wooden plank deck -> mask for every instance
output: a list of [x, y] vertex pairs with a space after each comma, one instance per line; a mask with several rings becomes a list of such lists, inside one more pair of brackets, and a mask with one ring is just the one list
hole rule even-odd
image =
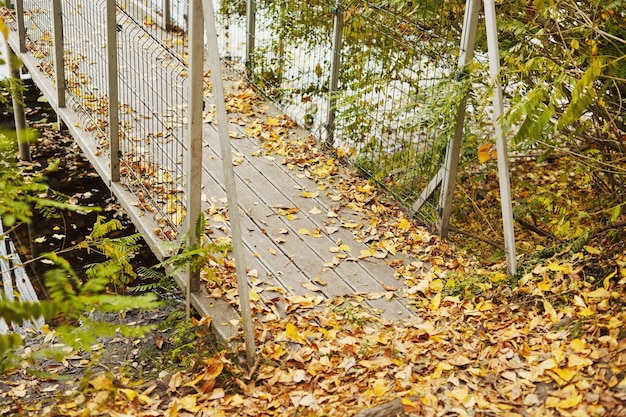
[[[332, 219], [325, 214], [337, 204], [330, 198], [336, 192], [330, 187], [312, 199], [300, 196], [303, 190], [315, 192], [319, 184], [297, 170], [291, 170], [277, 160], [258, 155], [259, 140], [247, 134], [245, 129], [254, 117], [238, 115], [245, 123], [230, 123], [229, 130], [236, 131], [239, 138], [231, 141], [234, 152], [243, 159], [235, 168], [247, 267], [258, 270], [259, 286], [269, 290], [261, 292], [261, 299], [311, 294], [302, 284], [318, 278], [328, 283], [312, 295], [328, 298], [361, 293], [385, 293], [389, 287], [397, 287], [394, 297], [388, 300], [384, 297], [367, 301], [369, 305], [387, 319], [400, 320], [410, 317], [412, 313], [403, 297], [403, 283], [394, 278], [394, 271], [384, 260], [371, 257], [357, 262], [345, 260], [332, 267], [327, 266], [336, 254], [329, 250], [340, 241], [351, 248], [350, 256], [358, 256], [361, 250], [367, 250], [370, 246], [356, 240], [351, 230], [341, 226], [342, 222], [359, 222], [358, 214], [345, 209]], [[81, 128], [81, 116], [70, 106], [63, 108], [56, 107], [55, 90], [50, 79], [38, 70], [38, 60], [28, 53], [20, 56], [36, 83], [51, 103], [70, 132], [122, 205], [155, 254], [161, 258], [169, 255], [162, 239], [153, 232], [157, 226], [152, 216], [145, 215], [133, 203], [137, 199], [124, 185], [110, 181], [109, 160], [98, 148], [92, 133]], [[203, 191], [207, 198], [204, 209], [213, 201], [221, 201], [225, 196], [222, 167], [219, 154], [219, 139], [214, 125], [206, 122], [204, 129]], [[226, 341], [237, 333], [237, 327], [231, 323], [239, 317], [236, 309], [224, 300], [209, 298], [204, 288], [200, 293], [193, 294], [192, 303], [200, 313], [213, 316], [218, 334]], [[224, 68], [226, 93], [238, 94], [239, 76]], [[270, 103], [253, 101], [251, 105], [256, 106], [255, 114], [266, 113], [279, 117], [280, 111]], [[280, 207], [298, 208], [297, 217], [290, 220], [276, 213]], [[295, 126], [288, 135], [295, 139], [308, 138], [308, 132]], [[222, 224], [212, 224], [212, 236], [217, 237], [229, 232]], [[130, 38], [119, 36], [120, 48], [137, 48]], [[314, 237], [298, 233], [300, 229], [321, 230], [320, 237]], [[11, 32], [9, 42], [13, 50], [17, 50], [17, 33]], [[182, 289], [186, 288], [186, 276], [180, 275], [175, 278]], [[330, 223], [338, 229], [331, 234], [327, 234], [324, 227]], [[185, 143], [176, 143], [177, 148], [186, 152]], [[284, 312], [284, 305], [278, 304], [278, 312]], [[173, 74], [171, 79], [180, 79], [179, 74]], [[319, 214], [311, 214], [314, 207], [318, 209]], [[155, 87], [166, 90], [166, 84]]]

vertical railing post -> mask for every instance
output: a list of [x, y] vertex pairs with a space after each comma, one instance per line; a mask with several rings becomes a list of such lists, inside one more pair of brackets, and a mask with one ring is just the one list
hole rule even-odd
[[503, 115], [503, 95], [500, 77], [500, 60], [495, 7], [494, 0], [483, 0], [484, 8], [491, 80], [493, 84], [493, 121], [496, 138], [497, 159], [503, 227], [505, 249], [507, 262], [507, 271], [510, 277], [516, 274], [517, 265], [511, 191], [507, 144], [501, 125], [501, 119]]
[[329, 89], [329, 102], [326, 127], [326, 138], [325, 143], [327, 147], [332, 147], [334, 143], [337, 98], [336, 95], [338, 89], [341, 58], [344, 7], [342, 3], [338, 0], [334, 12], [333, 47], [333, 52], [331, 65]]
[[[188, 124], [186, 169], [186, 208], [187, 212], [185, 226], [188, 236], [189, 247], [198, 247], [200, 243], [200, 237], [196, 235], [195, 226], [201, 214], [202, 158], [203, 123], [202, 119], [203, 95], [204, 34], [202, 4], [201, 0], [191, 0], [188, 19], [189, 27], [189, 59], [188, 110]], [[200, 282], [199, 271], [194, 271], [189, 268], [188, 273], [187, 298], [188, 308], [190, 307], [191, 293], [200, 291]]]
[[253, 56], [255, 52], [256, 22], [256, 0], [246, 0], [246, 36], [245, 63], [248, 71], [252, 71], [254, 63], [253, 62]]
[[19, 160], [27, 161], [31, 160], [30, 151], [24, 105], [22, 89], [20, 83], [22, 82], [20, 66], [18, 57], [11, 48], [7, 40], [6, 44], [8, 68], [11, 76], [10, 85], [16, 133], [19, 152]]
[[[467, 97], [465, 96], [461, 100], [458, 106], [457, 111], [456, 124], [453, 138], [448, 144], [445, 162], [445, 174], [443, 178], [438, 209], [438, 218], [435, 225], [435, 229], [438, 235], [443, 237], [447, 236], [450, 225], [450, 219], [459, 160], [460, 149], [463, 136]], [[472, 61], [474, 54], [475, 43], [479, 12], [480, 0], [467, 0], [458, 63], [458, 70], [461, 75], [467, 70], [467, 65]], [[465, 81], [460, 78], [459, 82]]]
[[244, 253], [243, 235], [241, 225], [234, 170], [232, 162], [232, 147], [229, 135], [229, 127], [225, 103], [224, 89], [222, 77], [222, 71], [218, 48], [216, 23], [212, 0], [202, 0], [207, 41], [209, 67], [211, 71], [211, 80], [213, 84], [213, 96], [215, 103], [216, 117], [224, 176], [224, 180], [228, 203], [228, 212], [232, 235], [233, 253], [235, 259], [237, 280], [237, 284], [248, 366], [252, 368], [255, 362], [256, 352], [253, 323], [250, 303], [249, 286]]
[[62, 11], [61, 0], [53, 0], [52, 6], [53, 8], [53, 41], [55, 69], [55, 78], [57, 97], [57, 105], [60, 109], [66, 106], [65, 83], [64, 49], [63, 34], [63, 15]]
[[111, 182], [120, 182], [120, 154], [119, 131], [119, 111], [118, 72], [117, 37], [116, 0], [106, 0], [106, 26], [107, 48], [107, 74], [108, 96], [108, 116]]
[[163, 0], [162, 6], [163, 10], [163, 16], [165, 29], [168, 30], [170, 29], [173, 23], [172, 19], [171, 6], [171, 0]]
[[24, 0], [16, 0], [15, 7], [17, 23], [17, 27], [19, 46], [19, 53], [26, 53], [26, 37], [24, 9]]

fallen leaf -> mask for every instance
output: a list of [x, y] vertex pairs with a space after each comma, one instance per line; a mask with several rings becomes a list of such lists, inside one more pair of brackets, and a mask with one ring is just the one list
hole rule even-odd
[[288, 324], [287, 322], [285, 329], [285, 333], [288, 339], [288, 340], [301, 344], [305, 344], [305, 341], [299, 333], [297, 328], [294, 324], [289, 322]]
[[301, 282], [302, 287], [303, 287], [309, 290], [310, 291], [317, 292], [321, 292], [321, 289], [311, 282], [309, 281], [305, 281], [307, 282]]

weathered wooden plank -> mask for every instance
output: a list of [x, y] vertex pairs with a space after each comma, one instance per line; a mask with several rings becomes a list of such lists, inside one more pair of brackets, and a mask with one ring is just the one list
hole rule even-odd
[[[299, 197], [300, 189], [307, 188], [312, 190], [318, 185], [307, 177], [294, 180], [293, 172], [288, 172], [276, 163], [264, 158], [250, 157], [255, 148], [240, 146], [247, 141], [233, 140], [236, 149], [244, 155], [244, 161], [235, 168], [241, 183], [240, 200], [254, 225], [249, 228], [258, 232], [246, 237], [249, 244], [266, 249], [257, 254], [262, 260], [271, 264], [276, 252], [291, 260], [301, 274], [281, 280], [286, 287], [298, 288], [301, 282], [314, 279], [317, 275], [329, 284], [321, 290], [328, 297], [350, 294], [357, 292], [385, 292], [378, 279], [358, 262], [345, 261], [333, 268], [323, 265], [333, 260], [334, 255], [329, 249], [337, 244], [337, 238], [328, 235], [323, 231], [322, 216], [315, 220], [308, 211], [316, 205], [325, 208], [330, 207], [331, 201], [323, 196], [315, 199]], [[395, 319], [407, 317], [411, 312], [397, 300], [388, 301], [380, 299], [370, 301], [372, 307], [379, 309], [389, 318]], [[368, 262], [367, 266], [375, 264], [386, 281], [393, 280], [387, 286], [397, 286], [398, 282], [393, 277], [393, 269], [386, 265], [380, 259], [375, 262]], [[344, 229], [339, 235], [344, 243], [349, 243], [357, 254], [368, 246], [354, 240], [353, 233]], [[297, 207], [301, 209], [296, 219], [286, 221], [284, 216], [278, 216], [272, 207]], [[318, 228], [322, 230], [319, 238], [299, 235], [298, 230], [306, 228], [312, 232]], [[208, 149], [213, 149], [211, 127], [205, 130], [205, 141], [209, 144]], [[220, 182], [219, 171], [209, 169], [215, 176], [214, 181]], [[274, 242], [276, 237], [281, 237], [286, 241], [278, 245]], [[253, 244], [252, 236], [263, 236]], [[280, 229], [289, 230], [288, 234], [279, 234]]]

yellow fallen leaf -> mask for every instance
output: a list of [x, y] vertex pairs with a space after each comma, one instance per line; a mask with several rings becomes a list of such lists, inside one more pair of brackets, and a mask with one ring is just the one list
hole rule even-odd
[[537, 284], [537, 288], [543, 292], [547, 292], [551, 290], [551, 281], [547, 280], [544, 279], [544, 280], [538, 283]]
[[305, 341], [299, 333], [297, 327], [292, 323], [286, 323], [285, 333], [288, 339], [294, 342], [302, 344], [305, 344]]
[[443, 288], [443, 281], [440, 279], [435, 279], [430, 282], [429, 287], [433, 292], [441, 292], [441, 291]]
[[100, 374], [89, 382], [90, 386], [91, 384], [95, 390], [104, 390], [109, 389], [113, 387], [112, 382], [107, 378], [105, 374]]
[[592, 317], [595, 313], [592, 308], [586, 307], [577, 313], [578, 317], [583, 318], [587, 318]]
[[431, 376], [434, 379], [440, 378], [442, 375], [443, 371], [448, 371], [454, 369], [454, 367], [446, 362], [439, 362], [437, 365], [435, 370]]
[[474, 406], [475, 402], [475, 397], [469, 393], [467, 389], [463, 388], [456, 388], [450, 392], [450, 396], [451, 396], [461, 402], [465, 408], [470, 408]]
[[440, 306], [441, 300], [441, 293], [438, 293], [432, 298], [430, 307], [433, 311], [437, 310]]
[[372, 389], [373, 393], [378, 397], [382, 397], [384, 394], [388, 392], [390, 388], [385, 380], [381, 378], [380, 378], [376, 380], [375, 381], [372, 387]]
[[315, 275], [314, 280], [317, 284], [324, 286], [328, 285], [327, 282], [322, 279], [319, 275]]
[[615, 317], [611, 317], [607, 326], [608, 329], [618, 329], [622, 327], [623, 323], [623, 322]]
[[603, 283], [603, 287], [605, 290], [609, 290], [610, 285], [610, 281], [617, 273], [617, 269], [615, 270], [604, 278]]
[[305, 228], [302, 228], [298, 230], [298, 234], [303, 235], [310, 235], [310, 231], [309, 230]]
[[550, 316], [550, 320], [554, 323], [558, 322], [558, 316], [555, 309], [554, 308], [550, 303], [550, 302], [544, 299], [543, 302], [544, 309], [546, 313]]
[[300, 195], [301, 197], [308, 198], [315, 198], [319, 195], [319, 191], [312, 193], [308, 191], [303, 191]]
[[592, 364], [592, 361], [589, 359], [576, 354], [571, 354], [569, 355], [568, 356], [568, 367], [572, 368], [579, 367], [584, 367], [588, 366]]
[[321, 292], [321, 289], [311, 282], [309, 281], [305, 281], [307, 282], [301, 282], [301, 285], [305, 288], [311, 291], [316, 292]]
[[385, 240], [384, 239], [381, 243], [383, 248], [393, 255], [397, 254], [396, 253], [396, 243], [392, 241], [389, 239]]
[[205, 372], [202, 372], [197, 375], [191, 380], [185, 383], [184, 386], [189, 387], [195, 387], [200, 382], [207, 376], [206, 369]]
[[600, 250], [596, 248], [591, 246], [585, 245], [584, 248], [588, 253], [597, 255], [600, 254], [601, 254], [601, 250]]
[[405, 218], [402, 218], [399, 222], [398, 227], [405, 230], [409, 229], [411, 225], [409, 221]]
[[484, 163], [488, 161], [491, 157], [489, 152], [491, 147], [492, 146], [488, 143], [484, 143], [479, 146], [477, 153], [479, 163]]
[[609, 292], [603, 288], [599, 288], [591, 292], [583, 293], [584, 296], [592, 298], [602, 298], [610, 296], [610, 292]]
[[414, 413], [420, 410], [416, 404], [408, 398], [401, 398], [401, 402], [405, 413]]
[[212, 378], [217, 378], [222, 372], [224, 368], [224, 364], [222, 360], [219, 356], [214, 356], [209, 358], [205, 361], [206, 369], [206, 376]]
[[181, 408], [193, 413], [199, 411], [202, 407], [197, 404], [197, 399], [196, 395], [188, 395], [180, 399], [180, 402]]
[[562, 400], [557, 403], [556, 404], [556, 408], [566, 409], [574, 407], [578, 405], [581, 401], [583, 396], [582, 394], [577, 394], [579, 395], [572, 396], [566, 399]]
[[569, 368], [555, 368], [552, 372], [557, 375], [551, 375], [554, 380], [560, 385], [562, 385], [572, 380], [572, 379], [578, 372], [577, 370]]
[[567, 268], [564, 266], [556, 262], [552, 262], [547, 266], [548, 270], [555, 272], [560, 271], [565, 271]]
[[130, 401], [136, 400], [134, 399], [137, 398], [144, 404], [151, 405], [154, 401], [148, 396], [144, 394], [137, 393], [136, 391], [131, 389], [121, 388], [120, 391], [124, 393]]
[[226, 218], [221, 214], [217, 213], [212, 216], [212, 222], [215, 223], [226, 223]]
[[480, 301], [476, 306], [476, 310], [479, 311], [483, 312], [485, 311], [489, 311], [493, 309], [493, 303], [490, 301]]
[[578, 338], [570, 341], [570, 346], [572, 350], [576, 352], [580, 352], [586, 348], [586, 342], [583, 340]]

